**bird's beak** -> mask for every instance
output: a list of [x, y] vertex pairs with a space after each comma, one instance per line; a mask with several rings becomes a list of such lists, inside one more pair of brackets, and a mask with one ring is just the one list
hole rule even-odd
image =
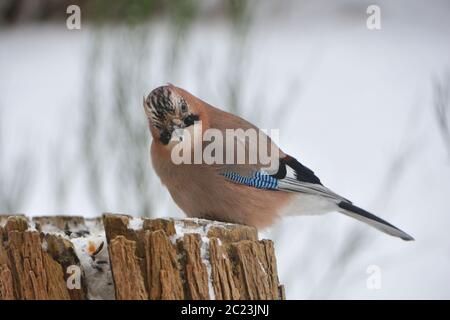
[[174, 127], [175, 128], [179, 129], [184, 128], [184, 122], [182, 120], [178, 119], [172, 119], [172, 123]]

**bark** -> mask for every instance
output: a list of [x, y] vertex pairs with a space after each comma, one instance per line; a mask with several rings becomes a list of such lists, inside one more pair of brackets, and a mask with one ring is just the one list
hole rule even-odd
[[[116, 300], [168, 300], [189, 299], [196, 300], [217, 299], [221, 300], [240, 299], [285, 299], [283, 286], [279, 283], [273, 242], [269, 240], [258, 240], [257, 230], [247, 226], [197, 219], [142, 219], [120, 214], [105, 214], [102, 219], [86, 219], [72, 216], [36, 217], [30, 221], [23, 215], [0, 215], [0, 300], [22, 299], [39, 300], [49, 299], [82, 300], [93, 296], [90, 288], [95, 280], [95, 297], [108, 289], [113, 298], [111, 276], [92, 278], [92, 272], [102, 272], [101, 267], [108, 263], [111, 270]], [[106, 234], [105, 253], [101, 260], [93, 253], [85, 254], [83, 264], [77, 255], [86, 237], [95, 236], [94, 232]], [[67, 270], [75, 265], [81, 269], [81, 286], [76, 288], [67, 285], [71, 275]], [[89, 270], [89, 262], [99, 263]], [[109, 279], [109, 284], [103, 283], [103, 279]]]
[[[269, 240], [259, 240], [256, 229], [246, 226], [195, 219], [176, 220], [172, 219], [145, 219], [139, 224], [134, 223], [131, 216], [106, 214], [104, 218], [105, 231], [110, 248], [110, 255], [117, 299], [134, 299], [136, 293], [129, 290], [129, 282], [139, 281], [133, 285], [137, 288], [144, 288], [146, 294], [140, 294], [139, 298], [158, 299], [284, 299], [284, 288], [279, 284], [273, 242]], [[133, 261], [132, 265], [124, 268], [123, 253], [119, 251], [120, 258], [116, 259], [117, 254], [111, 245], [117, 245], [117, 241], [127, 243], [127, 257]], [[132, 224], [140, 226], [132, 228]]]
[[0, 228], [0, 234], [3, 240], [0, 244], [0, 299], [44, 300], [51, 299], [57, 299], [68, 300], [70, 297], [64, 278], [63, 270], [60, 264], [54, 260], [43, 248], [39, 231], [28, 230], [28, 222], [26, 218], [21, 216], [11, 216], [7, 218], [5, 226]]

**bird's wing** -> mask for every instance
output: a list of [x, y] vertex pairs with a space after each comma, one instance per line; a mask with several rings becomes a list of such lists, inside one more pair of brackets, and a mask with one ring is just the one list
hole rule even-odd
[[[258, 188], [290, 192], [303, 193], [321, 196], [328, 198], [337, 202], [342, 201], [351, 202], [322, 185], [319, 178], [315, 176], [314, 172], [302, 164], [294, 158], [284, 153], [269, 137], [262, 133], [263, 136], [267, 138], [267, 150], [274, 151], [278, 155], [276, 158], [270, 157], [276, 163], [269, 165], [258, 162], [255, 164], [225, 164], [217, 166], [218, 172], [228, 180], [236, 183]], [[209, 106], [208, 110], [211, 121], [210, 126], [218, 129], [223, 132], [227, 129], [254, 129], [260, 132], [256, 126], [239, 117], [216, 108]], [[246, 151], [250, 153], [256, 151], [259, 155], [258, 145], [250, 144], [244, 139], [237, 137], [236, 145], [240, 145], [244, 147]]]
[[287, 155], [279, 159], [278, 170], [274, 173], [266, 172], [264, 168], [256, 169], [250, 166], [246, 167], [237, 165], [225, 165], [220, 168], [219, 173], [230, 181], [241, 184], [262, 189], [274, 190], [315, 195], [324, 197], [337, 202], [343, 201], [351, 203], [350, 201], [335, 193], [323, 185], [320, 180], [311, 170], [292, 157]]
[[305, 193], [315, 195], [319, 195], [333, 200], [350, 202], [350, 201], [335, 193], [331, 190], [323, 185], [318, 177], [314, 173], [313, 171], [300, 163], [299, 161], [292, 157], [288, 156], [280, 160], [280, 169], [277, 173], [279, 189], [280, 190]]
[[[271, 174], [277, 171], [278, 167], [278, 159], [286, 156], [282, 151], [265, 131], [260, 129], [251, 123], [237, 116], [211, 106], [207, 109], [209, 122], [209, 127], [220, 131], [223, 136], [223, 154], [226, 158], [231, 150], [226, 150], [231, 145], [234, 149], [231, 164], [228, 164], [228, 158], [224, 162], [227, 164], [217, 165], [219, 172], [233, 172], [244, 177], [250, 177], [256, 172], [264, 168], [267, 173]], [[245, 158], [244, 163], [238, 161], [238, 157], [242, 150]], [[250, 155], [256, 156], [253, 162]], [[270, 160], [268, 165], [269, 157], [273, 161], [274, 166]], [[264, 154], [265, 158], [260, 155]]]
[[317, 196], [327, 199], [329, 204], [333, 204], [330, 208], [356, 219], [366, 223], [381, 231], [390, 235], [395, 236], [407, 241], [415, 239], [403, 231], [384, 220], [354, 205], [350, 201], [335, 193], [321, 184], [319, 180], [312, 171], [290, 156], [280, 159], [279, 169], [277, 173], [273, 174], [269, 174], [261, 169], [246, 176], [236, 173], [230, 166], [231, 171], [226, 171], [221, 173], [225, 178], [233, 182], [261, 189], [290, 192], [299, 193]]

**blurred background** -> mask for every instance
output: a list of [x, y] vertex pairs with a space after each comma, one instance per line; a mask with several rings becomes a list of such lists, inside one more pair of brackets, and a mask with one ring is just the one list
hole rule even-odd
[[[169, 82], [182, 87], [212, 104], [240, 115], [263, 128], [280, 128], [280, 146], [316, 172], [325, 185], [412, 234], [417, 241], [405, 243], [338, 214], [315, 217], [288, 218], [260, 235], [275, 240], [281, 282], [285, 284], [288, 299], [340, 298], [345, 299], [450, 298], [450, 147], [450, 1], [377, 1], [351, 0], [331, 1], [147, 0], [117, 1], [95, 0], [0, 0], [0, 212], [31, 214], [77, 214], [95, 216], [107, 211], [154, 217], [165, 216], [182, 217], [183, 213], [176, 207], [152, 170], [149, 158], [150, 138], [142, 107], [142, 97], [158, 86]], [[379, 5], [381, 12], [381, 30], [369, 30], [366, 25], [368, 5]], [[66, 9], [73, 3], [81, 8], [81, 29], [68, 30]], [[374, 269], [381, 278], [375, 289], [369, 284]]]

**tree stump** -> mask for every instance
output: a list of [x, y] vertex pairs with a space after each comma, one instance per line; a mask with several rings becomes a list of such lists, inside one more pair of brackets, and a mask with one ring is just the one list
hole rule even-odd
[[89, 219], [68, 216], [36, 217], [30, 220], [22, 215], [4, 215], [0, 217], [0, 300], [9, 299], [111, 299], [126, 300], [193, 299], [197, 300], [214, 299], [284, 299], [284, 287], [279, 284], [273, 243], [269, 240], [259, 240], [256, 229], [246, 226], [199, 219], [148, 219], [119, 214], [104, 214], [103, 218]]

